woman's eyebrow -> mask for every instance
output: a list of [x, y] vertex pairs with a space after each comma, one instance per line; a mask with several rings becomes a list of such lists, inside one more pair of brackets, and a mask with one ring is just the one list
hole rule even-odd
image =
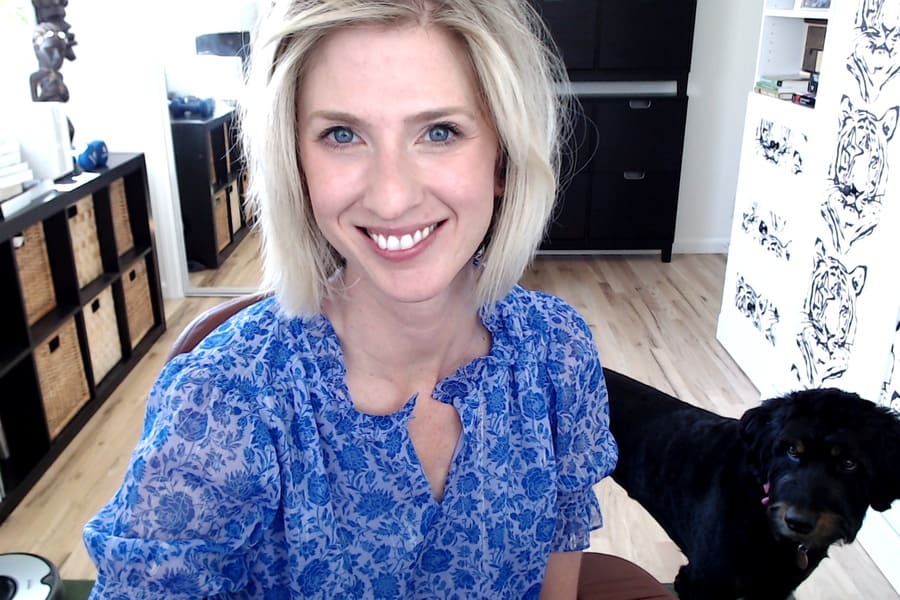
[[460, 106], [449, 106], [420, 112], [403, 120], [408, 123], [418, 123], [443, 119], [452, 116], [461, 115], [471, 119], [475, 119], [475, 115], [468, 108]]
[[364, 122], [365, 121], [349, 113], [340, 111], [322, 110], [316, 110], [308, 114], [308, 119], [320, 119], [345, 123], [349, 125], [356, 125]]
[[[460, 106], [451, 106], [427, 110], [408, 116], [403, 119], [404, 123], [409, 124], [416, 124], [443, 119], [452, 116], [463, 116], [473, 120], [477, 117], [470, 109]], [[347, 112], [328, 110], [318, 110], [311, 112], [308, 116], [309, 120], [316, 118], [344, 123], [348, 125], [356, 125], [365, 124], [366, 120]]]

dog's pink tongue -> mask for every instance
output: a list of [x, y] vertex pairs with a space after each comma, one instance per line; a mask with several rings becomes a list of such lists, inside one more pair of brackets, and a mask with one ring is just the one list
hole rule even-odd
[[769, 504], [770, 500], [769, 496], [770, 484], [769, 482], [766, 482], [763, 487], [764, 493], [767, 495], [761, 499], [761, 501], [762, 505], [766, 506]]

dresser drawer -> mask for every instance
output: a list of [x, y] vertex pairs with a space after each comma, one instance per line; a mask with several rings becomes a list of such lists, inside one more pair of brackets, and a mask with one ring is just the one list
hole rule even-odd
[[589, 237], [620, 241], [636, 240], [660, 242], [673, 239], [678, 193], [679, 172], [639, 171], [613, 171], [593, 174]]
[[596, 45], [598, 0], [533, 0], [533, 3], [542, 17], [559, 49], [566, 66], [569, 70], [593, 70]]
[[597, 6], [595, 57], [595, 68], [604, 70], [689, 71], [691, 58], [695, 7], [695, 0], [594, 0]]
[[582, 173], [572, 178], [560, 188], [559, 196], [548, 231], [548, 238], [556, 240], [584, 239], [588, 234], [588, 219], [590, 211], [592, 176], [588, 173]]
[[637, 97], [625, 98], [610, 98], [583, 100], [583, 104], [588, 108], [596, 129], [596, 152], [593, 159], [592, 171], [612, 170], [680, 170], [687, 105], [687, 98], [665, 97]]

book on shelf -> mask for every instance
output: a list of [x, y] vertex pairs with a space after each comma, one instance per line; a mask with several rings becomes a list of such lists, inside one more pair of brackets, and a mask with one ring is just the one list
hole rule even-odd
[[783, 92], [772, 89], [767, 87], [759, 86], [755, 86], [753, 91], [759, 94], [783, 100], [791, 101], [793, 98], [794, 92]]
[[24, 183], [18, 183], [13, 185], [4, 187], [0, 187], [0, 202], [16, 196], [24, 191]]
[[22, 161], [20, 145], [15, 141], [4, 139], [0, 139], [0, 169], [19, 163]]
[[803, 106], [811, 107], [815, 107], [816, 96], [814, 94], [804, 93], [795, 93], [792, 98], [792, 102], [796, 104]]
[[14, 196], [4, 199], [0, 202], [0, 218], [9, 218], [26, 210], [31, 207], [54, 197], [52, 192], [56, 191], [53, 180], [32, 180], [22, 184], [22, 191]]
[[22, 173], [28, 172], [30, 170], [27, 162], [22, 161], [6, 166], [0, 166], [0, 179], [8, 177], [12, 177]]
[[27, 163], [18, 163], [18, 164], [0, 169], [0, 189], [10, 187], [27, 182], [33, 179], [34, 175]]
[[759, 78], [756, 85], [760, 87], [767, 88], [782, 92], [799, 93], [806, 93], [809, 89], [809, 73], [801, 73], [794, 75], [764, 75]]

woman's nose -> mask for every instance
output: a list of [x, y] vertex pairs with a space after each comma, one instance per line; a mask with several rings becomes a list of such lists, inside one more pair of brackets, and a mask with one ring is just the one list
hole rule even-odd
[[378, 151], [370, 167], [369, 179], [363, 202], [364, 206], [380, 219], [387, 221], [399, 218], [421, 201], [421, 188], [419, 184], [419, 174], [414, 162], [402, 148], [386, 148]]

